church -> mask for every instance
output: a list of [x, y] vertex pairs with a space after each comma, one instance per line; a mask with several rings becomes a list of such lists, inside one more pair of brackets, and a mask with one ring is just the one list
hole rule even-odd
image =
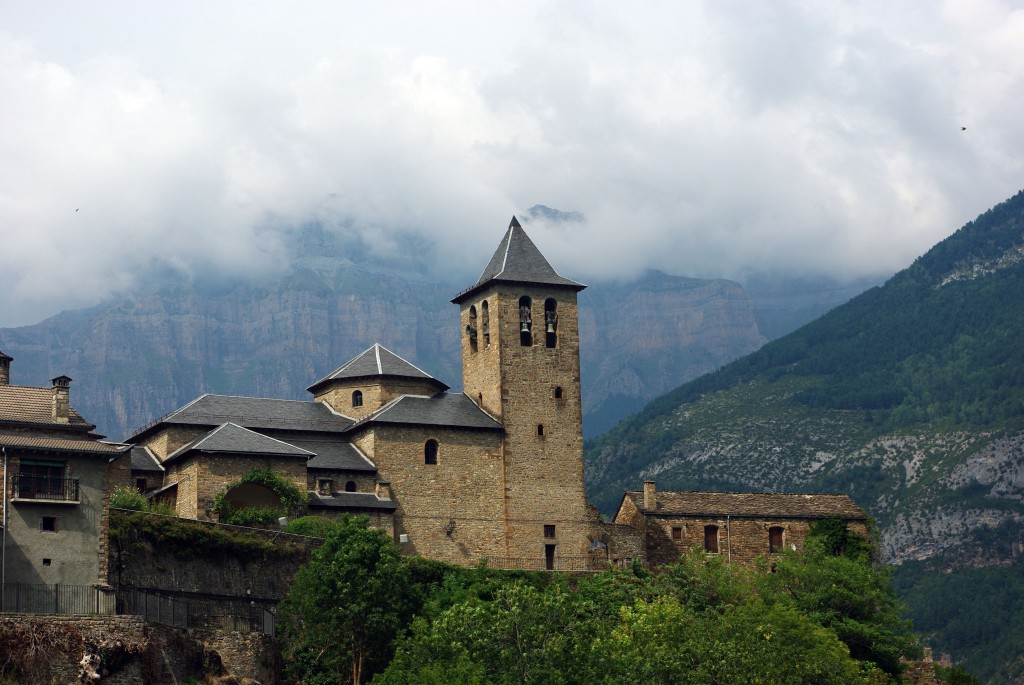
[[254, 469], [269, 470], [308, 493], [308, 513], [334, 515], [344, 512], [368, 515], [373, 525], [388, 531], [404, 552], [469, 566], [486, 559], [491, 566], [556, 570], [582, 570], [644, 556], [642, 534], [635, 527], [604, 522], [584, 493], [577, 294], [587, 286], [557, 274], [514, 217], [478, 280], [451, 300], [461, 308], [462, 393], [449, 392], [449, 386], [377, 344], [309, 386], [310, 401], [203, 395], [130, 436], [132, 476], [137, 486], [155, 500], [169, 503], [181, 517], [215, 519], [214, 502], [219, 494], [243, 506], [273, 505], [276, 496], [266, 488], [237, 480]]

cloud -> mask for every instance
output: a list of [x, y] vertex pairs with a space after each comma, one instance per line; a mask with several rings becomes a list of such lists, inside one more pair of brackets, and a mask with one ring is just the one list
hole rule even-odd
[[363, 5], [311, 1], [298, 10], [269, 3], [187, 3], [170, 8], [117, 2], [0, 9], [0, 150], [0, 220], [7, 296], [0, 303], [0, 326], [21, 324], [134, 287], [157, 263], [184, 273], [259, 274], [280, 270], [282, 230], [311, 220], [358, 235], [362, 244], [383, 254], [399, 250], [410, 235], [422, 236], [446, 262], [437, 268], [475, 278], [512, 214], [541, 204], [585, 219], [552, 225], [535, 216], [530, 232], [560, 272], [592, 282], [632, 276], [651, 266], [682, 275], [738, 277], [761, 270], [854, 277], [892, 273], [967, 221], [1020, 188], [1024, 166], [1019, 115], [1024, 109], [1024, 12], [1002, 3], [956, 1], [935, 7], [882, 3], [676, 3], [637, 8], [619, 3], [537, 2], [492, 9], [463, 3]]

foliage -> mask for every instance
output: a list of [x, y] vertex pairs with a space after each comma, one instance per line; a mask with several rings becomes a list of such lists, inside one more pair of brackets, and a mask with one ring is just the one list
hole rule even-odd
[[113, 490], [110, 497], [109, 506], [113, 508], [137, 511], [150, 511], [149, 501], [138, 490], [130, 486], [119, 486]]
[[923, 562], [908, 562], [897, 568], [894, 575], [894, 583], [910, 608], [908, 614], [927, 642], [938, 645], [951, 654], [957, 663], [985, 682], [1004, 683], [1024, 675], [1024, 663], [1020, 648], [1024, 641], [1024, 565], [1019, 561], [1011, 566], [979, 568], [930, 570]]
[[306, 553], [304, 546], [281, 540], [274, 541], [255, 531], [232, 530], [187, 519], [157, 515], [152, 513], [111, 510], [109, 522], [110, 539], [122, 549], [128, 549], [137, 545], [153, 545], [163, 552], [183, 558], [207, 558], [218, 554], [244, 557], [277, 555], [290, 556]]
[[285, 532], [294, 534], [320, 538], [326, 538], [335, 529], [335, 523], [332, 519], [322, 516], [311, 515], [297, 518], [290, 521], [285, 527]]
[[395, 546], [383, 531], [370, 528], [367, 519], [346, 516], [338, 520], [323, 544], [296, 575], [287, 597], [280, 606], [281, 631], [289, 674], [303, 683], [361, 683], [365, 677], [386, 665], [393, 640], [414, 611], [417, 599], [411, 587], [408, 569]]
[[[269, 469], [254, 469], [229, 485], [215, 497], [213, 507], [221, 522], [234, 525], [263, 527], [276, 525], [279, 518], [286, 516], [306, 501], [307, 495], [292, 483], [274, 473]], [[233, 488], [246, 483], [261, 485], [272, 491], [281, 503], [281, 507], [245, 507], [236, 510], [227, 499], [227, 493]]]

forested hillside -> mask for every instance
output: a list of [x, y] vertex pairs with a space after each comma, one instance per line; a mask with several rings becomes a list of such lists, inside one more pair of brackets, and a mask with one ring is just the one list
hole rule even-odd
[[[913, 610], [919, 613], [930, 603], [954, 604], [966, 616], [961, 625], [986, 625], [953, 635], [935, 628], [936, 647], [950, 651], [987, 677], [1024, 671], [1023, 648], [1007, 643], [1021, 632], [1021, 613], [997, 624], [978, 604], [961, 606], [946, 593], [969, 568], [992, 567], [991, 574], [1020, 578], [1024, 531], [1024, 326], [1024, 192], [1018, 194], [957, 231], [891, 280], [752, 354], [670, 392], [588, 445], [588, 484], [594, 500], [608, 513], [627, 487], [635, 489], [644, 478], [656, 478], [659, 489], [695, 489], [848, 492], [880, 522], [885, 558], [895, 563], [920, 561], [899, 572]], [[1010, 586], [987, 578], [993, 601]], [[914, 586], [943, 588], [943, 597], [908, 591]], [[924, 581], [934, 571], [951, 572], [942, 582]]]

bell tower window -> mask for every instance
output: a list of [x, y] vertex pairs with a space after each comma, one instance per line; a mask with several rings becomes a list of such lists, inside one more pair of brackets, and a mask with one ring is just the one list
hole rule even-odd
[[469, 340], [470, 347], [473, 352], [477, 352], [478, 343], [477, 330], [477, 310], [475, 305], [470, 307], [469, 314], [469, 321], [466, 326], [465, 331]]
[[556, 308], [557, 306], [556, 300], [552, 298], [545, 299], [544, 307], [545, 315], [545, 344], [547, 348], [555, 348], [557, 345], [557, 325], [558, 317]]
[[481, 307], [481, 323], [484, 346], [488, 348], [490, 344], [489, 321], [489, 308], [487, 300], [483, 300]]
[[532, 346], [532, 302], [529, 297], [524, 296], [519, 299], [520, 319], [520, 344], [527, 347]]

